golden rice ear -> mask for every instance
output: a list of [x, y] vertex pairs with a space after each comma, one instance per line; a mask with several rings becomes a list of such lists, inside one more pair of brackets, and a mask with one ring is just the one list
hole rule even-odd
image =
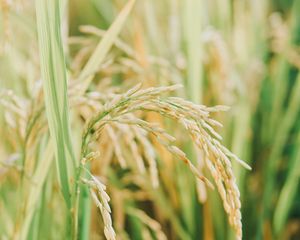
[[[135, 112], [142, 111], [156, 112], [164, 116], [175, 120], [184, 127], [194, 143], [204, 154], [206, 168], [210, 171], [223, 202], [224, 208], [228, 216], [229, 222], [235, 230], [237, 238], [241, 239], [241, 230], [240, 194], [233, 173], [230, 158], [248, 167], [218, 141], [222, 138], [214, 131], [213, 126], [219, 126], [215, 120], [211, 121], [210, 113], [227, 110], [227, 107], [223, 106], [207, 107], [202, 105], [198, 105], [180, 98], [168, 97], [162, 97], [163, 94], [176, 90], [178, 85], [174, 86], [140, 89], [136, 87], [124, 94], [115, 96], [112, 101], [107, 104], [103, 111], [96, 114], [87, 124], [83, 136], [82, 157], [89, 151], [88, 147], [89, 143], [93, 138], [88, 137], [92, 134], [92, 130], [100, 132], [106, 126], [115, 148], [115, 153], [122, 168], [126, 165], [126, 160], [122, 155], [122, 151], [111, 125], [125, 124], [125, 125], [138, 127], [148, 133], [154, 135], [157, 141], [186, 164], [197, 179], [203, 181], [209, 188], [214, 188], [211, 182], [205, 177], [201, 175], [199, 171], [186, 156], [184, 152], [171, 143], [176, 139], [165, 131], [165, 130], [152, 123], [150, 123], [135, 116]], [[152, 174], [158, 175], [151, 164], [152, 159], [150, 158], [151, 168]]]
[[[299, 118], [300, 106], [300, 54], [299, 49], [300, 1], [262, 0], [215, 0], [211, 1], [197, 0], [75, 0], [0, 0], [0, 239], [118, 239], [208, 239], [241, 238], [241, 198], [245, 203], [243, 225], [245, 238], [296, 239], [299, 210], [296, 206], [299, 198], [300, 140]], [[228, 114], [219, 113], [228, 109], [223, 104], [233, 107]], [[206, 202], [199, 210], [196, 194], [200, 202]], [[183, 83], [184, 89], [177, 89], [176, 83]], [[254, 173], [247, 173], [251, 166], [255, 164]], [[207, 107], [201, 103], [222, 105]], [[197, 149], [202, 153], [196, 160]], [[213, 194], [209, 186], [216, 188]]]
[[109, 205], [110, 198], [106, 192], [106, 187], [98, 178], [94, 176], [89, 173], [90, 177], [90, 180], [83, 178], [81, 178], [82, 183], [83, 183], [89, 187], [91, 197], [94, 202], [99, 209], [101, 213], [104, 225], [104, 234], [107, 240], [115, 240], [116, 238], [116, 234], [113, 228], [112, 224], [111, 213], [111, 209]]

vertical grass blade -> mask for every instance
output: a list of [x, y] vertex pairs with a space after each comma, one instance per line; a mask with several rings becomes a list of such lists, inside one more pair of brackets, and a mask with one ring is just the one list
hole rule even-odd
[[113, 44], [120, 32], [132, 8], [135, 1], [136, 0], [130, 0], [125, 6], [119, 14], [118, 16], [100, 41], [91, 57], [90, 57], [88, 61], [81, 72], [79, 76], [79, 80], [84, 80], [84, 85], [81, 89], [82, 93], [83, 92], [87, 89], [89, 85], [92, 80], [95, 73], [99, 68]]
[[297, 187], [299, 186], [300, 166], [300, 133], [299, 131], [298, 136], [296, 142], [296, 146], [294, 154], [292, 157], [287, 177], [287, 179], [280, 193], [279, 198], [277, 205], [275, 209], [273, 222], [275, 235], [276, 234], [280, 233], [283, 229], [284, 225], [286, 222], [297, 192]]
[[[202, 68], [201, 56], [202, 52], [201, 39], [202, 30], [203, 10], [205, 7], [204, 1], [194, 0], [189, 0], [181, 2], [184, 10], [183, 14], [184, 32], [184, 37], [186, 50], [187, 64], [188, 62], [187, 68], [186, 83], [188, 96], [193, 102], [198, 103], [202, 102], [203, 87]], [[188, 188], [184, 188], [179, 177], [179, 180], [181, 195], [180, 195], [183, 205], [189, 205], [193, 204], [191, 208], [183, 208], [183, 212], [184, 220], [188, 227], [190, 233], [194, 233], [196, 229], [195, 228], [195, 224], [193, 220], [195, 215], [194, 209], [197, 204], [193, 196], [195, 192]], [[187, 179], [186, 173], [183, 169], [179, 168], [179, 174], [183, 179]], [[190, 147], [189, 153], [192, 157], [195, 161], [196, 157], [194, 151]]]
[[68, 165], [74, 167], [74, 162], [75, 160], [71, 142], [70, 131], [70, 127], [68, 113], [67, 86], [65, 61], [63, 51], [61, 36], [61, 20], [60, 12], [61, 6], [61, 1], [55, 0], [35, 0], [39, 47], [40, 55], [41, 73], [43, 81], [43, 85], [47, 117], [51, 138], [54, 146], [57, 166], [59, 175], [60, 185], [64, 198], [69, 209], [71, 208], [69, 176], [73, 173], [73, 169], [68, 171]]
[[191, 100], [197, 103], [202, 102], [202, 96], [203, 92], [202, 87], [202, 77], [201, 54], [201, 49], [202, 17], [203, 9], [205, 6], [202, 1], [192, 0], [187, 0], [185, 3], [185, 12], [184, 16], [185, 30], [185, 36], [187, 56], [188, 61], [187, 78], [187, 89], [190, 96]]
[[53, 160], [53, 152], [52, 145], [48, 143], [47, 144], [47, 145], [44, 152], [45, 156], [39, 163], [33, 176], [32, 179], [33, 184], [31, 186], [28, 190], [29, 192], [29, 197], [27, 200], [25, 209], [26, 213], [26, 216], [22, 225], [21, 233], [19, 237], [20, 237], [20, 240], [24, 240], [27, 239], [28, 232], [32, 221], [33, 216], [39, 201], [41, 197], [40, 195], [41, 195], [42, 188], [44, 184]]
[[276, 172], [280, 159], [283, 150], [286, 142], [288, 138], [288, 134], [292, 127], [300, 110], [300, 94], [299, 96], [300, 88], [300, 73], [298, 73], [295, 85], [293, 87], [289, 104], [285, 113], [282, 118], [279, 128], [275, 137], [273, 148], [272, 148], [269, 160], [266, 167], [265, 184], [265, 188], [263, 198], [263, 213], [265, 218], [268, 218], [270, 213], [270, 201], [275, 183]]

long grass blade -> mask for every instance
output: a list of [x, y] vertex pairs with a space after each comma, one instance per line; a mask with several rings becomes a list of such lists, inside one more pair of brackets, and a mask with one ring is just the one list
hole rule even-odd
[[276, 169], [277, 169], [282, 152], [288, 137], [288, 134], [296, 119], [296, 117], [300, 110], [300, 94], [299, 96], [300, 88], [300, 74], [298, 73], [297, 79], [292, 91], [291, 98], [288, 107], [282, 120], [276, 135], [275, 138], [273, 148], [272, 147], [270, 158], [267, 165], [266, 170], [265, 183], [266, 185], [263, 198], [263, 202], [264, 206], [263, 211], [264, 217], [267, 218], [270, 212], [269, 204], [272, 192], [274, 187], [275, 181]]
[[51, 138], [54, 146], [57, 163], [57, 167], [59, 174], [60, 184], [65, 201], [69, 209], [71, 208], [69, 176], [73, 173], [74, 169], [68, 170], [68, 165], [74, 167], [74, 161], [75, 161], [70, 134], [70, 126], [68, 112], [67, 87], [66, 68], [61, 37], [61, 15], [60, 17], [61, 2], [57, 0], [50, 1], [46, 0], [36, 0], [36, 9], [38, 36], [40, 55], [41, 71], [43, 82], [43, 86], [45, 98], [46, 111]]
[[84, 67], [79, 76], [79, 80], [83, 80], [84, 84], [82, 88], [81, 89], [82, 93], [87, 89], [91, 82], [93, 78], [95, 73], [105, 58], [119, 34], [134, 4], [135, 0], [130, 0], [125, 6], [119, 14], [113, 23], [107, 31], [104, 36], [100, 41], [97, 46], [94, 52]]
[[300, 166], [300, 133], [298, 133], [294, 155], [292, 157], [291, 161], [291, 165], [288, 172], [287, 179], [280, 193], [279, 198], [277, 205], [275, 209], [273, 222], [274, 228], [274, 230], [276, 234], [280, 233], [284, 226], [287, 220], [287, 218], [291, 208], [297, 192], [297, 187], [299, 186]]
[[48, 175], [48, 172], [51, 166], [51, 165], [53, 158], [53, 149], [52, 144], [48, 143], [45, 149], [45, 158], [41, 159], [43, 161], [40, 161], [34, 174], [32, 180], [33, 183], [28, 191], [29, 191], [29, 196], [25, 209], [26, 213], [27, 213], [23, 224], [21, 232], [20, 239], [27, 239], [27, 236], [32, 219], [41, 194], [42, 188]]
[[201, 50], [201, 42], [200, 38], [202, 29], [202, 20], [203, 16], [202, 15], [204, 6], [202, 1], [192, 0], [187, 0], [185, 3], [185, 12], [184, 16], [185, 28], [185, 35], [187, 55], [188, 64], [187, 75], [187, 89], [190, 96], [191, 100], [198, 103], [202, 101], [203, 88], [202, 84], [203, 80], [202, 79]]

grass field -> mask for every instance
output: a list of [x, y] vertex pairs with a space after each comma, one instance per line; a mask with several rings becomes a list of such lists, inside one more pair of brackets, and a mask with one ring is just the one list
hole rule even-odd
[[0, 239], [31, 240], [84, 239], [155, 239], [159, 240], [172, 239], [195, 240], [230, 239], [300, 239], [300, 17], [300, 0], [114, 0], [0, 0]]

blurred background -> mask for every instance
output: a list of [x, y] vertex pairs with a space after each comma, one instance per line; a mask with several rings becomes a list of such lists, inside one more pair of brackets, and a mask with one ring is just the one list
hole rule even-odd
[[[300, 161], [300, 0], [137, 0], [126, 21], [118, 38], [105, 58], [105, 62], [97, 74], [95, 84], [100, 92], [120, 92], [140, 81], [146, 86], [160, 86], [181, 83], [186, 87], [177, 94], [197, 103], [209, 106], [218, 105], [230, 105], [230, 111], [214, 115], [224, 126], [217, 130], [223, 136], [223, 144], [252, 167], [251, 172], [234, 163], [233, 167], [241, 195], [242, 209], [243, 239], [300, 239], [300, 191], [299, 187]], [[119, 239], [164, 239], [161, 230], [168, 239], [235, 239], [216, 191], [206, 190], [198, 186], [190, 172], [183, 164], [174, 162], [168, 153], [154, 145], [158, 156], [161, 182], [159, 189], [154, 191], [146, 184], [128, 184], [128, 172], [112, 167], [101, 171], [101, 163], [92, 167], [94, 172], [107, 176], [113, 211], [113, 222]], [[16, 105], [20, 108], [17, 115], [25, 114], [29, 103], [39, 100], [39, 64], [34, 1], [25, 0], [1, 0], [0, 51], [0, 89], [11, 89], [16, 96]], [[102, 37], [127, 2], [124, 0], [66, 0], [62, 10], [64, 47], [70, 79], [78, 74]], [[11, 105], [3, 105], [0, 112], [0, 239], [16, 229], [19, 200], [18, 185], [22, 167], [18, 159], [22, 148], [22, 129], [26, 129], [26, 121], [19, 121], [17, 117], [4, 114]], [[45, 208], [39, 216], [34, 216], [28, 239], [61, 239], [59, 234], [65, 230], [59, 216], [65, 209], [59, 205], [60, 200], [53, 171], [50, 171], [42, 193], [40, 208]], [[197, 153], [193, 150], [191, 142], [182, 135], [183, 130], [155, 115], [148, 115], [151, 119], [162, 124], [180, 140], [180, 145], [193, 161], [197, 162]], [[104, 239], [98, 228], [102, 218], [92, 213], [90, 239]], [[100, 152], [105, 152], [108, 143], [102, 143]], [[147, 234], [145, 229], [148, 225], [152, 226]], [[74, 124], [83, 125], [78, 118]], [[48, 231], [50, 225], [56, 227]]]

